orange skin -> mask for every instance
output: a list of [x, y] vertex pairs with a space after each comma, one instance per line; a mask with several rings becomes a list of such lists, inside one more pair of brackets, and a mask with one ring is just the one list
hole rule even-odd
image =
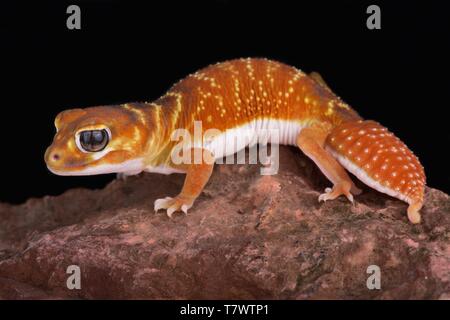
[[[309, 76], [297, 69], [278, 62], [262, 59], [239, 59], [216, 64], [203, 69], [176, 83], [165, 95], [151, 103], [130, 103], [117, 106], [107, 106], [68, 110], [59, 114], [55, 121], [57, 133], [45, 156], [48, 168], [56, 174], [71, 175], [116, 172], [132, 175], [141, 171], [186, 172], [186, 179], [181, 193], [173, 198], [158, 199], [155, 203], [155, 210], [166, 209], [169, 216], [176, 211], [187, 212], [201, 192], [212, 173], [214, 157], [209, 150], [193, 147], [210, 159], [199, 164], [175, 164], [172, 157], [176, 143], [171, 137], [174, 130], [182, 128], [193, 134], [194, 121], [201, 121], [203, 130], [216, 129], [223, 131], [239, 128], [259, 119], [278, 120], [301, 125], [302, 129], [295, 140], [298, 147], [315, 162], [334, 186], [319, 197], [320, 201], [331, 200], [343, 194], [353, 202], [353, 195], [361, 191], [353, 184], [344, 167], [380, 191], [391, 194], [409, 203], [408, 216], [412, 223], [420, 222], [419, 210], [422, 206], [425, 182], [423, 168], [411, 151], [391, 134], [378, 135], [374, 138], [363, 136], [357, 141], [350, 141], [358, 130], [377, 128], [381, 132], [386, 129], [372, 121], [363, 121], [359, 115], [331, 91], [319, 75], [314, 73]], [[110, 139], [106, 149], [100, 152], [83, 152], [76, 142], [77, 133], [84, 130], [105, 129], [110, 131]], [[378, 163], [371, 167], [364, 166], [371, 163], [373, 156], [381, 148], [383, 157], [393, 164], [381, 170]], [[387, 145], [395, 146], [401, 150], [403, 157], [399, 158], [394, 152], [384, 150]]]
[[[94, 166], [102, 164], [121, 163], [126, 160], [137, 156], [145, 151], [142, 141], [134, 139], [132, 127], [128, 126], [131, 122], [140, 131], [142, 140], [148, 139], [150, 131], [147, 125], [136, 122], [134, 114], [112, 106], [106, 106], [104, 107], [95, 107], [83, 109], [74, 109], [61, 112], [55, 119], [55, 125], [57, 132], [51, 147], [47, 151], [45, 156], [47, 163], [51, 165], [52, 169], [58, 171], [76, 171], [84, 169], [89, 166]], [[82, 129], [87, 129], [92, 127], [99, 128], [98, 124], [110, 128], [113, 137], [118, 136], [116, 149], [97, 160], [93, 160], [94, 153], [85, 153], [78, 149], [73, 139], [74, 133]], [[49, 160], [50, 153], [59, 155], [58, 161]]]

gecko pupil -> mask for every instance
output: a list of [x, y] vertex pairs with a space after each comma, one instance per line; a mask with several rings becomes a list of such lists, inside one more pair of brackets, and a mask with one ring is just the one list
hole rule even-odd
[[82, 148], [86, 151], [93, 152], [97, 152], [103, 150], [109, 142], [108, 132], [104, 129], [100, 130], [92, 130], [82, 131], [80, 134], [80, 144]]

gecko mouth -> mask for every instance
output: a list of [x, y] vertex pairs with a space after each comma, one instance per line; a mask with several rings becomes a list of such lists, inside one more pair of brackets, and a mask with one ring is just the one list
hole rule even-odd
[[91, 175], [106, 174], [115, 173], [144, 170], [144, 163], [142, 158], [136, 158], [138, 159], [128, 160], [121, 163], [113, 164], [101, 164], [78, 169], [74, 168], [69, 169], [57, 168], [48, 164], [47, 163], [47, 168], [53, 173], [57, 175], [64, 176], [82, 176]]
[[84, 169], [71, 168], [65, 167], [56, 166], [49, 164], [47, 164], [47, 169], [51, 172], [56, 175], [63, 176], [70, 176], [83, 175], [83, 173]]
[[[108, 153], [106, 149], [94, 154], [95, 158], [84, 163], [78, 163], [80, 164], [73, 163], [72, 159], [67, 159], [63, 151], [62, 153], [59, 149], [50, 147], [47, 150], [44, 157], [45, 162], [49, 171], [57, 175], [64, 176], [74, 176], [89, 175], [105, 173], [112, 173], [110, 172], [106, 172], [105, 168], [101, 169], [102, 165], [98, 163], [100, 159]], [[100, 170], [98, 169], [100, 166]]]

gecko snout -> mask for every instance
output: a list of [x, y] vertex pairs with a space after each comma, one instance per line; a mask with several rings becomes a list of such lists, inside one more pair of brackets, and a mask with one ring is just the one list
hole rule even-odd
[[59, 152], [56, 150], [51, 150], [51, 148], [48, 148], [45, 154], [44, 158], [47, 165], [52, 166], [56, 166], [60, 163], [62, 158], [60, 152]]
[[57, 161], [61, 158], [60, 157], [58, 153], [54, 153], [50, 156], [52, 160], [53, 161]]

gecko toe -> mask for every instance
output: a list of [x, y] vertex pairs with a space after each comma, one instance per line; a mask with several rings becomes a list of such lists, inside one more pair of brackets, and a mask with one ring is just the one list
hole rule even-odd
[[171, 197], [166, 197], [163, 199], [157, 199], [154, 203], [154, 211], [156, 212], [161, 209], [166, 209], [171, 205], [169, 204], [172, 199]]

